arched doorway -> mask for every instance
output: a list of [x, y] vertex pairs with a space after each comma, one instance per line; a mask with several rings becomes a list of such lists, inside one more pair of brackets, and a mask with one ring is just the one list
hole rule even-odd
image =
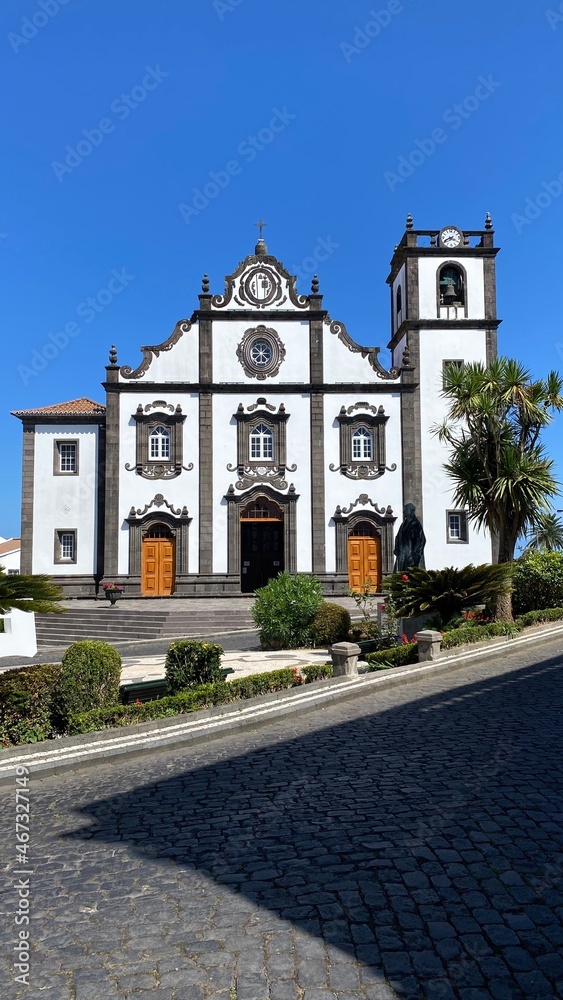
[[248, 503], [243, 509], [240, 516], [241, 548], [241, 589], [243, 593], [253, 592], [283, 571], [284, 567], [284, 517], [281, 508], [273, 501], [264, 496], [260, 496]]
[[164, 523], [152, 523], [143, 537], [142, 546], [142, 563], [141, 590], [143, 596], [152, 597], [170, 596], [174, 592], [175, 582], [175, 537], [170, 527]]
[[381, 588], [382, 577], [381, 538], [376, 526], [371, 521], [358, 521], [350, 530], [348, 534], [348, 565], [349, 587], [354, 590], [359, 590], [367, 583], [374, 585], [378, 592]]

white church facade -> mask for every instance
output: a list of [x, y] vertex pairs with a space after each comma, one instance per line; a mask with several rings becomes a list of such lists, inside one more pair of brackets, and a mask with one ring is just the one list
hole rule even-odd
[[378, 347], [360, 347], [342, 322], [333, 320], [325, 309], [316, 276], [307, 295], [260, 238], [254, 251], [227, 278], [223, 294], [213, 294], [204, 275], [198, 308], [161, 343], [143, 348], [138, 366], [120, 365], [113, 347], [106, 370], [105, 405], [83, 398], [15, 414], [23, 423], [22, 573], [50, 573], [68, 596], [95, 596], [104, 580], [125, 584], [126, 597], [238, 595], [251, 592], [282, 570], [316, 574], [326, 594], [341, 594], [368, 581], [379, 587], [393, 568], [393, 543], [407, 503], [413, 503], [426, 535], [426, 568], [491, 562], [491, 540], [468, 523], [466, 511], [455, 509], [444, 467], [447, 451], [430, 429], [444, 418], [445, 405], [440, 393], [445, 362], [488, 362], [496, 356], [495, 236], [489, 216], [483, 230], [416, 230], [409, 215], [406, 231], [394, 252], [388, 279], [391, 301], [391, 368], [381, 366]]

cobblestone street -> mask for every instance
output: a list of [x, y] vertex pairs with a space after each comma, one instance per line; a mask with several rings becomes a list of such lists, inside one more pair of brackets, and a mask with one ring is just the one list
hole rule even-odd
[[236, 982], [238, 1000], [387, 1000], [394, 998], [529, 1000], [563, 997], [563, 799], [562, 765], [563, 641], [559, 638], [538, 645], [534, 663], [531, 648], [389, 690], [187, 749], [181, 748], [30, 780], [31, 973], [29, 987], [14, 984], [13, 949], [16, 939], [15, 791], [3, 790], [1, 841], [7, 872], [3, 895], [2, 999], [77, 1000], [154, 997], [160, 1000], [227, 1000]]

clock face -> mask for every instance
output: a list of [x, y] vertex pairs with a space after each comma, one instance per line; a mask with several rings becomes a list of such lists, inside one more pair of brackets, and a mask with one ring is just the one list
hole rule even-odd
[[442, 230], [440, 236], [440, 244], [450, 249], [458, 247], [462, 244], [462, 234], [456, 227], [449, 227]]

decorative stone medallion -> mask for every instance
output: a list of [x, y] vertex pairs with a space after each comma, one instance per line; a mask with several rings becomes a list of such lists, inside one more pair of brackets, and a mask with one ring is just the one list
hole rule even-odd
[[277, 374], [285, 357], [286, 351], [276, 331], [261, 325], [247, 330], [237, 348], [237, 356], [247, 376], [261, 381]]
[[249, 303], [258, 307], [266, 307], [279, 299], [281, 295], [281, 284], [278, 275], [271, 269], [260, 265], [249, 270], [242, 280], [240, 288], [241, 297]]

